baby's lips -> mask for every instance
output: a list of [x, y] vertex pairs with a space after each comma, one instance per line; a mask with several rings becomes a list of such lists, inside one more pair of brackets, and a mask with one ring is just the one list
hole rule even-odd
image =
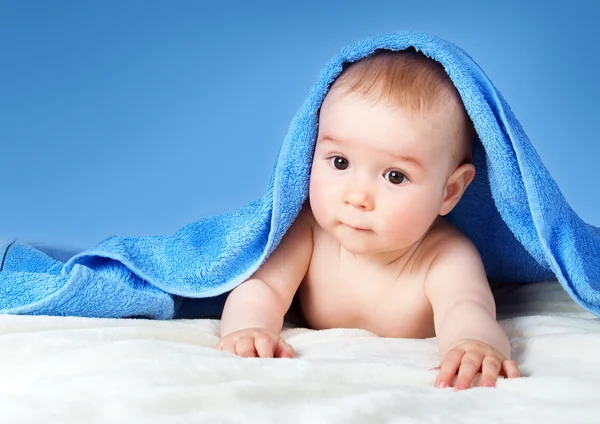
[[439, 370], [440, 368], [439, 364], [438, 366], [431, 368], [430, 371], [435, 370]]

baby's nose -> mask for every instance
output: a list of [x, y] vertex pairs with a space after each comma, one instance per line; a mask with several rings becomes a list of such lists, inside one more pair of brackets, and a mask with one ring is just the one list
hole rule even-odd
[[373, 209], [374, 204], [372, 196], [366, 191], [364, 190], [351, 189], [347, 194], [344, 202], [348, 205], [362, 210], [369, 211]]

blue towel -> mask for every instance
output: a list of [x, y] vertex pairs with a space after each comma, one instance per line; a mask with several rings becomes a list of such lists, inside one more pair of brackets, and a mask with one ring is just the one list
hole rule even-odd
[[[473, 59], [459, 47], [435, 36], [412, 32], [402, 32], [358, 42], [342, 50], [323, 70], [304, 103], [292, 121], [283, 143], [264, 196], [238, 209], [190, 223], [171, 236], [133, 237], [110, 237], [91, 249], [71, 255], [64, 251], [16, 242], [0, 244], [0, 285], [3, 295], [0, 299], [0, 312], [15, 314], [73, 315], [95, 317], [142, 317], [165, 319], [176, 317], [178, 311], [185, 310], [186, 316], [217, 316], [227, 293], [249, 277], [275, 248], [307, 199], [310, 166], [317, 132], [318, 110], [329, 87], [342, 70], [344, 63], [354, 62], [378, 49], [402, 50], [411, 47], [440, 62], [445, 68], [459, 92], [479, 136], [474, 155], [477, 176], [454, 211], [448, 216], [449, 220], [471, 238], [481, 253], [489, 279], [499, 282], [534, 282], [557, 278], [572, 298], [589, 311], [600, 316], [600, 230], [583, 222], [570, 207], [539, 158], [519, 123], [500, 93]], [[184, 307], [191, 298], [201, 300]]]

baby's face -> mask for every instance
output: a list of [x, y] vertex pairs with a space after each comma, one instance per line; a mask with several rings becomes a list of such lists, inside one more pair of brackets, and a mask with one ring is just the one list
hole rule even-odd
[[310, 188], [310, 202], [316, 221], [327, 231], [334, 235], [345, 249], [356, 254], [375, 254], [399, 251], [409, 248], [423, 236], [440, 212], [447, 180], [455, 165], [451, 154], [457, 127], [455, 115], [440, 107], [421, 116], [389, 105], [386, 100], [379, 101], [353, 93], [347, 93], [334, 86], [327, 95], [321, 107], [318, 136], [311, 173]]

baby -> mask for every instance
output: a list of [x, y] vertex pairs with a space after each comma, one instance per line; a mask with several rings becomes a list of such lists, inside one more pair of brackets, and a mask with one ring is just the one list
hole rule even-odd
[[470, 388], [476, 373], [481, 372], [481, 386], [494, 386], [498, 376], [519, 377], [518, 366], [510, 358], [510, 346], [506, 335], [495, 319], [495, 304], [479, 254], [470, 240], [442, 218], [453, 209], [474, 177], [475, 171], [471, 158], [475, 132], [457, 91], [440, 64], [413, 50], [401, 52], [380, 51], [347, 67], [332, 85], [321, 106], [318, 133], [310, 178], [309, 199], [277, 248], [257, 272], [229, 294], [222, 315], [220, 340], [216, 348], [245, 357], [294, 357], [294, 350], [280, 336], [284, 318], [296, 295], [306, 323], [313, 328], [363, 328], [382, 337], [415, 338], [437, 337], [441, 359], [436, 387], [450, 387], [456, 374], [455, 390]]

